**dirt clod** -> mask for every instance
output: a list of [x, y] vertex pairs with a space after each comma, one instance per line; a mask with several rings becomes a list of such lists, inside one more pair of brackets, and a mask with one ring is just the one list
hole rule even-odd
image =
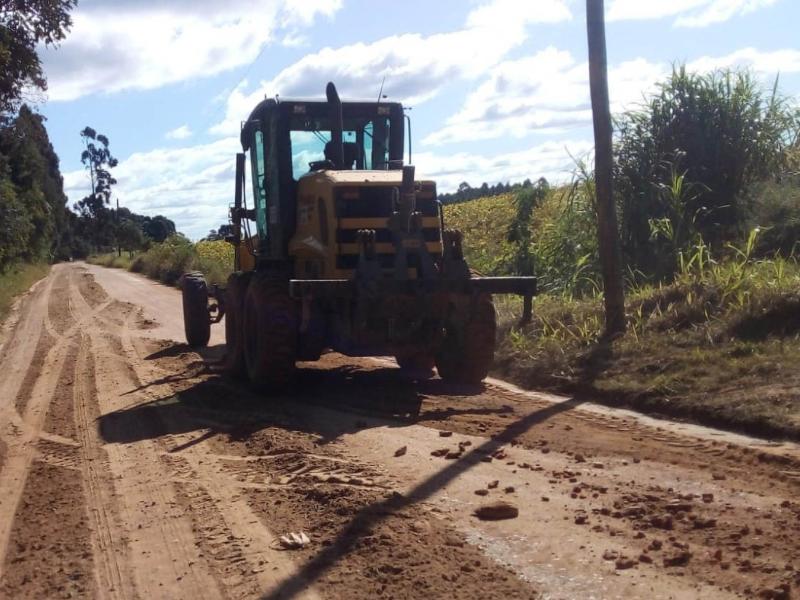
[[486, 504], [477, 508], [473, 513], [476, 517], [482, 520], [502, 520], [516, 518], [519, 514], [518, 508], [512, 503], [505, 501], [498, 501]]

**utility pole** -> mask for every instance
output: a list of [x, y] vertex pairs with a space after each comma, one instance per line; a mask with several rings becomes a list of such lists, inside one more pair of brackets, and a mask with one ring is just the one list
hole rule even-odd
[[624, 332], [626, 327], [621, 256], [617, 219], [612, 190], [613, 166], [612, 137], [612, 127], [609, 100], [604, 15], [604, 0], [586, 0], [590, 84], [595, 144], [595, 182], [599, 245], [599, 255], [604, 285], [605, 323], [605, 337], [611, 337]]

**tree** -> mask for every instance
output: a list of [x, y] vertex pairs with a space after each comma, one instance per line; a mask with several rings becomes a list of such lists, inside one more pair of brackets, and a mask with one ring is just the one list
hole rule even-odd
[[154, 217], [145, 217], [142, 226], [144, 233], [154, 242], [160, 243], [176, 233], [176, 228], [174, 222], [161, 215], [157, 215]]
[[58, 159], [49, 140], [44, 124], [44, 118], [23, 105], [14, 119], [0, 129], [0, 223], [3, 230], [0, 242], [0, 269], [9, 262], [19, 260], [61, 259], [70, 256], [71, 224], [68, 213]]
[[80, 159], [89, 173], [91, 184], [91, 194], [74, 204], [81, 216], [81, 232], [86, 239], [91, 241], [96, 248], [105, 247], [113, 245], [115, 240], [114, 214], [105, 206], [110, 203], [112, 187], [117, 181], [111, 174], [110, 170], [118, 165], [117, 159], [112, 156], [109, 149], [109, 140], [105, 135], [99, 134], [90, 127], [85, 127], [80, 133], [84, 145], [84, 149]]
[[18, 103], [26, 86], [30, 86], [43, 90], [47, 90], [47, 83], [37, 51], [39, 45], [52, 46], [57, 45], [65, 36], [71, 25], [70, 11], [76, 6], [78, 0], [0, 0], [0, 114], [6, 114], [13, 111]]
[[586, 0], [591, 98], [595, 144], [595, 178], [600, 260], [604, 284], [605, 324], [605, 335], [611, 336], [624, 332], [626, 327], [620, 244], [612, 184], [613, 170], [612, 129], [609, 101], [603, 0]]

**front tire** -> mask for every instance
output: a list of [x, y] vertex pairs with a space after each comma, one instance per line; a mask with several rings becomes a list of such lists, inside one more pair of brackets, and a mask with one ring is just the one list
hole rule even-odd
[[245, 293], [244, 320], [244, 355], [246, 368], [249, 380], [257, 388], [270, 390], [286, 388], [293, 378], [297, 353], [298, 319], [296, 303], [289, 296], [286, 282], [274, 280], [255, 272]]
[[445, 336], [439, 351], [436, 356], [436, 366], [440, 377], [447, 382], [462, 384], [479, 384], [487, 375], [494, 359], [496, 327], [496, 315], [491, 295], [482, 294], [475, 297], [461, 298], [453, 308], [445, 326]]
[[185, 273], [181, 280], [184, 325], [187, 344], [193, 347], [207, 347], [210, 336], [210, 318], [208, 310], [208, 288], [202, 273], [196, 272]]

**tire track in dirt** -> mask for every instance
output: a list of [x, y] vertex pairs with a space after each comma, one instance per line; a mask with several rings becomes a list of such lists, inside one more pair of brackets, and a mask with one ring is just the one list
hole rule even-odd
[[[60, 510], [70, 510], [72, 514], [62, 522], [68, 525], [71, 517], [85, 519], [85, 495], [76, 493], [82, 486], [79, 478], [75, 488], [76, 443], [68, 437], [75, 430], [64, 421], [71, 412], [72, 396], [76, 375], [78, 346], [75, 335], [80, 328], [89, 326], [97, 309], [81, 310], [86, 305], [74, 302], [72, 291], [72, 271], [66, 266], [55, 266], [43, 285], [35, 287], [27, 309], [15, 326], [13, 335], [4, 349], [3, 368], [11, 373], [0, 384], [0, 389], [15, 389], [15, 403], [2, 404], [0, 412], [7, 424], [3, 437], [8, 449], [6, 460], [0, 475], [0, 487], [4, 492], [0, 507], [0, 578], [8, 582], [10, 560], [19, 560], [19, 547], [25, 547], [24, 536], [35, 535], [35, 526], [48, 527], [48, 522], [30, 514], [41, 509], [38, 496], [48, 496], [44, 489], [51, 487], [57, 490], [56, 497], [63, 497], [63, 502], [54, 504]], [[70, 534], [77, 540], [88, 539], [88, 529], [82, 527]], [[60, 535], [59, 523], [53, 523], [52, 535]], [[9, 544], [15, 539], [15, 556], [9, 555]], [[75, 572], [82, 573], [86, 567], [91, 573], [91, 560]], [[15, 410], [17, 403], [24, 409], [21, 415]], [[45, 423], [56, 432], [44, 432]], [[29, 589], [38, 589], [34, 580]], [[57, 407], [51, 414], [51, 404]]]
[[89, 334], [96, 356], [96, 381], [97, 397], [101, 399], [100, 413], [105, 415], [101, 432], [104, 441], [133, 435], [142, 441], [135, 444], [106, 443], [109, 463], [120, 508], [120, 518], [123, 526], [118, 536], [125, 532], [129, 550], [129, 565], [137, 591], [142, 597], [201, 598], [218, 598], [222, 596], [218, 583], [211, 575], [205, 559], [196, 546], [191, 524], [177, 500], [173, 484], [163, 474], [163, 466], [159, 460], [160, 448], [151, 440], [153, 424], [140, 421], [120, 421], [113, 418], [113, 412], [143, 399], [139, 395], [124, 395], [142, 385], [131, 371], [129, 360], [116, 351], [120, 347], [119, 332], [112, 332], [110, 322], [101, 329], [91, 330]]
[[126, 599], [135, 597], [135, 590], [128, 566], [128, 551], [124, 536], [124, 529], [118, 518], [118, 506], [107, 458], [96, 430], [96, 420], [99, 414], [95, 381], [95, 364], [89, 337], [81, 335], [80, 347], [75, 372], [76, 384], [73, 397], [75, 426], [80, 444], [80, 467], [83, 477], [87, 508], [92, 524], [92, 543], [94, 552], [97, 589], [102, 590], [105, 597], [113, 599]]
[[[295, 566], [290, 557], [277, 548], [277, 536], [267, 529], [248, 504], [238, 484], [205, 448], [196, 444], [182, 447], [179, 454], [169, 452], [163, 438], [155, 442], [161, 451], [161, 462], [172, 471], [172, 478], [190, 477], [192, 483], [180, 485], [186, 512], [192, 519], [197, 538], [196, 543], [214, 558], [207, 563], [228, 596], [239, 597], [265, 593], [275, 588], [295, 571]], [[140, 396], [152, 402], [169, 402], [174, 392], [169, 383], [169, 375], [147, 365], [137, 351], [132, 339], [128, 320], [122, 329], [120, 337], [127, 363], [133, 367], [141, 389]], [[312, 588], [299, 590], [297, 598], [316, 600], [320, 595]], [[174, 424], [167, 421], [149, 425], [162, 434]], [[215, 523], [216, 527], [206, 528], [202, 523]]]

